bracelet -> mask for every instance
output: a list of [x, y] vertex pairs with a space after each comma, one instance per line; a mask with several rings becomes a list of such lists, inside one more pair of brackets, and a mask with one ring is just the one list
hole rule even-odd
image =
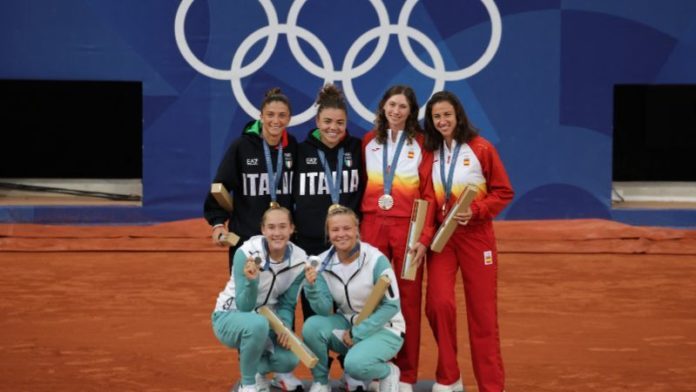
[[216, 228], [220, 227], [223, 227], [223, 229], [225, 225], [223, 224], [225, 223], [221, 223], [214, 225], [212, 228], [213, 232]]

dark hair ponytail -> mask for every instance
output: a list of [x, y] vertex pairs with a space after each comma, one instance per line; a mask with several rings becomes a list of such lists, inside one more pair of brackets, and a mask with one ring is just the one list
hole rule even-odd
[[276, 87], [270, 89], [265, 93], [264, 98], [260, 106], [260, 109], [263, 113], [263, 109], [272, 102], [281, 102], [285, 104], [288, 108], [291, 115], [292, 113], [292, 108], [289, 100], [287, 96], [283, 94], [280, 88]]
[[318, 94], [316, 101], [317, 109], [317, 117], [324, 109], [331, 108], [342, 110], [347, 114], [347, 106], [343, 94], [339, 88], [333, 84], [325, 84], [321, 89]]

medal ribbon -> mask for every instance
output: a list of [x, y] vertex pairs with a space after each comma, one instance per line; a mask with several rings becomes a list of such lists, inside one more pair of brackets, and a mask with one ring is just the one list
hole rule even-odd
[[[326, 269], [331, 259], [336, 252], [336, 248], [332, 246], [327, 255], [322, 262], [317, 272], [321, 272]], [[360, 250], [360, 243], [359, 240], [350, 252], [348, 258], [352, 257], [354, 254]]]
[[320, 149], [317, 150], [318, 155], [324, 169], [327, 185], [330, 192], [332, 203], [337, 205], [339, 202], [340, 193], [342, 178], [342, 174], [344, 154], [344, 149], [342, 146], [338, 151], [337, 160], [338, 158], [336, 176], [336, 181], [334, 184], [334, 178], [332, 174], [324, 152]]
[[451, 195], [452, 185], [454, 174], [454, 170], [456, 165], [455, 162], [458, 158], [458, 155], [461, 148], [461, 144], [455, 142], [456, 146], [453, 153], [452, 157], [452, 161], [450, 163], [449, 172], [447, 176], [445, 176], [445, 160], [444, 155], [445, 145], [440, 150], [440, 174], [444, 189], [445, 193], [445, 198], [443, 206], [443, 212], [445, 208]]
[[383, 164], [384, 186], [384, 194], [390, 195], [392, 186], [393, 179], [396, 171], [396, 167], [398, 163], [399, 156], [403, 147], [406, 137], [406, 132], [402, 130], [402, 133], [397, 143], [397, 147], [390, 166], [387, 166], [388, 154], [388, 145], [389, 141], [386, 142], [383, 149]]
[[[268, 267], [269, 269], [270, 261], [270, 251], [268, 245], [267, 239], [263, 238], [262, 242], [266, 255], [265, 260], [266, 262], [262, 269], [260, 270], [265, 271]], [[290, 259], [291, 254], [291, 250], [289, 244], [286, 244], [285, 251], [282, 262], [280, 263], [284, 263], [285, 261]]]
[[283, 142], [279, 143], [277, 161], [275, 173], [273, 170], [270, 148], [268, 144], [264, 138], [263, 143], [264, 151], [264, 155], [266, 163], [267, 172], [269, 177], [269, 189], [272, 202], [276, 202], [277, 197], [276, 193], [279, 182], [282, 175], [282, 170], [283, 150], [282, 143]]

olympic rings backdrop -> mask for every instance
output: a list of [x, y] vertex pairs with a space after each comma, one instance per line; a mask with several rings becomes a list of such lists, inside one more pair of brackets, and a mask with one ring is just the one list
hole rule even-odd
[[611, 209], [613, 85], [621, 83], [696, 83], [696, 2], [691, 0], [435, 0], [330, 0], [261, 1], [243, 0], [133, 0], [111, 1], [65, 0], [7, 0], [0, 5], [0, 78], [143, 81], [143, 208], [22, 208], [0, 207], [0, 221], [55, 222], [140, 222], [172, 220], [202, 216], [202, 203], [223, 153], [249, 119], [258, 116], [258, 105], [268, 87], [280, 86], [293, 102], [294, 115], [290, 130], [301, 142], [313, 124], [313, 101], [321, 85], [331, 81], [343, 87], [349, 103], [349, 132], [361, 137], [371, 126], [377, 104], [384, 90], [395, 83], [413, 85], [422, 106], [433, 92], [447, 89], [459, 94], [472, 121], [498, 148], [516, 190], [516, 198], [500, 219], [605, 218], [643, 224], [680, 225], [685, 220], [696, 221], [696, 214], [682, 211], [620, 211]]

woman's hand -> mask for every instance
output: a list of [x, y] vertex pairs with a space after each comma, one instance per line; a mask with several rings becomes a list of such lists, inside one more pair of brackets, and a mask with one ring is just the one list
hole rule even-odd
[[291, 332], [287, 331], [279, 335], [277, 335], [277, 341], [280, 346], [286, 349], [290, 349], [290, 338], [289, 334]]
[[422, 243], [418, 242], [417, 241], [413, 248], [410, 248], [409, 251], [413, 256], [412, 263], [415, 264], [416, 268], [419, 268], [425, 259], [425, 256], [427, 249]]
[[244, 268], [244, 273], [247, 279], [250, 280], [254, 280], [258, 277], [259, 273], [259, 267], [255, 261], [255, 260], [256, 259], [251, 256], [247, 258]]
[[308, 264], [305, 268], [305, 278], [310, 285], [312, 285], [316, 282], [317, 276], [317, 269], [311, 265]]
[[349, 329], [344, 332], [342, 341], [346, 346], [347, 347], [352, 347], [353, 343], [353, 338], [352, 340], [350, 329]]
[[457, 221], [459, 225], [467, 225], [472, 216], [472, 211], [470, 207], [468, 207], [466, 211], [462, 213], [458, 213], [454, 215], [454, 219]]
[[220, 225], [213, 228], [212, 234], [212, 238], [213, 244], [221, 247], [225, 246], [221, 241], [221, 239], [225, 237], [228, 233], [228, 232], [224, 225]]

